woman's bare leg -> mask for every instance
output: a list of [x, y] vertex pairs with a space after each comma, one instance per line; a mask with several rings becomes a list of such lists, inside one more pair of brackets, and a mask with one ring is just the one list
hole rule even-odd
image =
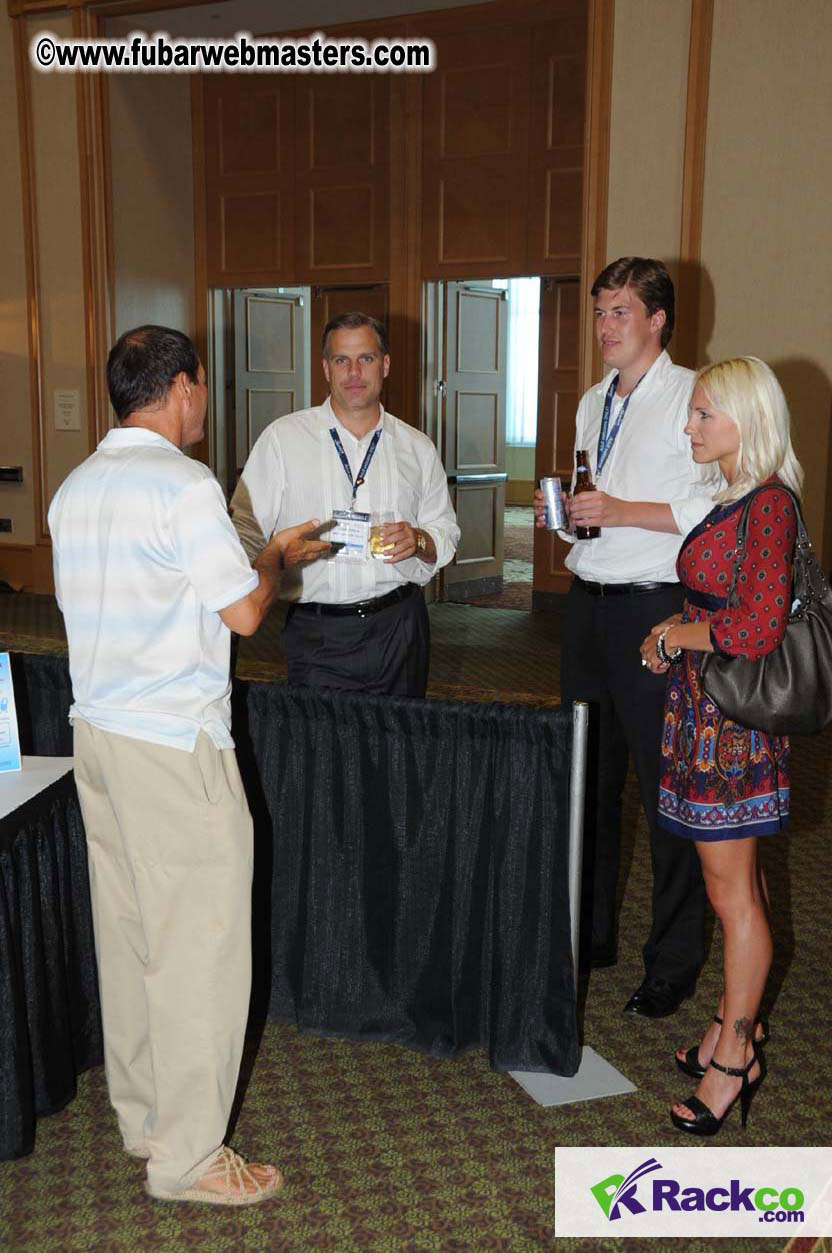
[[[722, 1028], [719, 1023], [712, 1021], [707, 1028], [698, 1048], [698, 1058], [701, 1065], [707, 1068], [716, 1048]], [[759, 882], [767, 919], [770, 918], [770, 904], [769, 893], [766, 878], [762, 867], [757, 859]], [[724, 992], [722, 993], [716, 1013], [716, 1016], [724, 1020]], [[683, 1046], [676, 1050], [676, 1057], [681, 1061], [685, 1060], [687, 1050]], [[755, 1033], [755, 1039], [760, 1040], [764, 1033], [762, 1024], [758, 1022]]]
[[[698, 841], [697, 845], [709, 898], [722, 925], [724, 953], [724, 991], [720, 1006], [723, 1027], [714, 1043], [713, 1057], [724, 1066], [743, 1067], [752, 1059], [756, 1018], [771, 963], [772, 945], [767, 915], [767, 888], [758, 867], [756, 836], [744, 839], [715, 842]], [[709, 1068], [695, 1093], [717, 1117], [721, 1116], [739, 1091], [740, 1080]], [[673, 1107], [684, 1119], [694, 1116], [686, 1106], [678, 1105]], [[755, 1067], [748, 1076], [752, 1081], [758, 1073]], [[702, 1044], [710, 1043], [710, 1028]], [[701, 1061], [709, 1060], [703, 1047]]]

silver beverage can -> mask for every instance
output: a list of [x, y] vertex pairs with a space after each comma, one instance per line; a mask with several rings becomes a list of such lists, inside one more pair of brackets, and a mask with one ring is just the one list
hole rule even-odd
[[568, 530], [568, 521], [562, 495], [562, 485], [559, 477], [549, 476], [541, 479], [540, 484], [543, 493], [545, 505], [545, 524], [547, 530]]

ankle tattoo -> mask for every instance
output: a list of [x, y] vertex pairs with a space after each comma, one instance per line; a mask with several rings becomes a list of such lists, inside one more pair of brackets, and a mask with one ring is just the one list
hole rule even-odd
[[753, 1036], [754, 1026], [753, 1020], [747, 1017], [741, 1017], [734, 1022], [734, 1029], [737, 1039], [741, 1041], [750, 1042]]

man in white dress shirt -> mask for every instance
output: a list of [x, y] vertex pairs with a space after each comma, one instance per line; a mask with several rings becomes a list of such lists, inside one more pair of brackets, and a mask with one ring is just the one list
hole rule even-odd
[[[701, 480], [684, 433], [693, 373], [673, 364], [665, 350], [674, 324], [674, 286], [662, 262], [627, 256], [607, 266], [592, 286], [596, 334], [609, 374], [581, 398], [576, 420], [576, 449], [588, 449], [596, 491], [577, 494], [570, 504], [571, 525], [601, 526], [600, 537], [576, 542], [565, 562], [575, 576], [568, 596], [562, 659], [562, 700], [589, 700], [596, 712], [591, 738], [591, 768], [598, 792], [588, 792], [586, 877], [587, 912], [591, 912], [591, 963], [595, 966], [613, 965], [617, 958], [616, 901], [620, 854], [621, 798], [630, 758], [634, 761], [650, 833], [653, 875], [652, 924], [644, 949], [645, 978], [624, 1009], [648, 1017], [666, 1017], [691, 992], [704, 958], [704, 889], [694, 844], [666, 833], [656, 824], [665, 680], [641, 666], [640, 643], [653, 626], [681, 610], [682, 597], [675, 566], [681, 540], [711, 509], [710, 491]], [[537, 525], [543, 525], [539, 493]]]
[[[446, 476], [435, 447], [427, 436], [384, 411], [379, 398], [391, 365], [385, 330], [379, 321], [363, 313], [345, 313], [329, 321], [323, 335], [323, 370], [331, 390], [325, 404], [278, 418], [258, 437], [231, 501], [232, 517], [250, 556], [254, 554], [276, 527], [290, 527], [312, 512], [325, 521], [324, 538], [334, 541], [331, 556], [299, 570], [283, 636], [290, 683], [423, 698], [428, 680], [429, 626], [422, 588], [454, 555], [460, 534], [448, 492]], [[384, 521], [384, 556], [375, 560], [369, 550], [370, 525]]]
[[156, 1198], [238, 1206], [268, 1199], [282, 1185], [281, 1173], [272, 1166], [249, 1164], [223, 1144], [237, 1082], [250, 996], [252, 825], [230, 735], [229, 633], [253, 634], [272, 601], [281, 568], [317, 556], [325, 546], [310, 538], [318, 520], [273, 537], [252, 569], [228, 517], [223, 493], [209, 469], [181, 451], [202, 439], [207, 400], [204, 369], [190, 340], [176, 330], [145, 325], [121, 336], [108, 360], [108, 385], [119, 424], [63, 483], [49, 507], [56, 593], [66, 624], [73, 695], [75, 775], [86, 831], [108, 1087], [126, 1152], [148, 1160], [146, 1190]]

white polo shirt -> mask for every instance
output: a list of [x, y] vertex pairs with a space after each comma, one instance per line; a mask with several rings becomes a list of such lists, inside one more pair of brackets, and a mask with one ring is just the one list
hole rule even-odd
[[251, 592], [259, 584], [229, 519], [221, 487], [206, 466], [191, 459], [161, 435], [138, 426], [110, 430], [93, 454], [66, 478], [48, 509], [57, 600], [65, 618], [74, 701], [69, 719], [81, 718], [104, 730], [192, 752], [200, 729], [205, 731], [219, 749], [234, 747], [230, 731], [230, 633], [217, 613]]
[[[677, 582], [676, 560], [682, 539], [711, 510], [715, 486], [709, 486], [692, 457], [689, 439], [684, 433], [694, 374], [688, 369], [675, 365], [664, 350], [632, 393], [618, 434], [600, 477], [596, 475], [598, 443], [606, 394], [617, 371], [611, 371], [600, 384], [589, 389], [581, 399], [576, 418], [575, 448], [588, 450], [595, 485], [611, 496], [631, 501], [667, 502], [670, 506], [680, 534], [653, 532], [637, 527], [602, 527], [600, 537], [590, 541], [577, 541], [565, 532], [560, 535], [574, 544], [565, 561], [569, 570], [588, 581], [610, 583], [635, 582]], [[617, 413], [614, 405], [609, 425], [612, 429]]]

